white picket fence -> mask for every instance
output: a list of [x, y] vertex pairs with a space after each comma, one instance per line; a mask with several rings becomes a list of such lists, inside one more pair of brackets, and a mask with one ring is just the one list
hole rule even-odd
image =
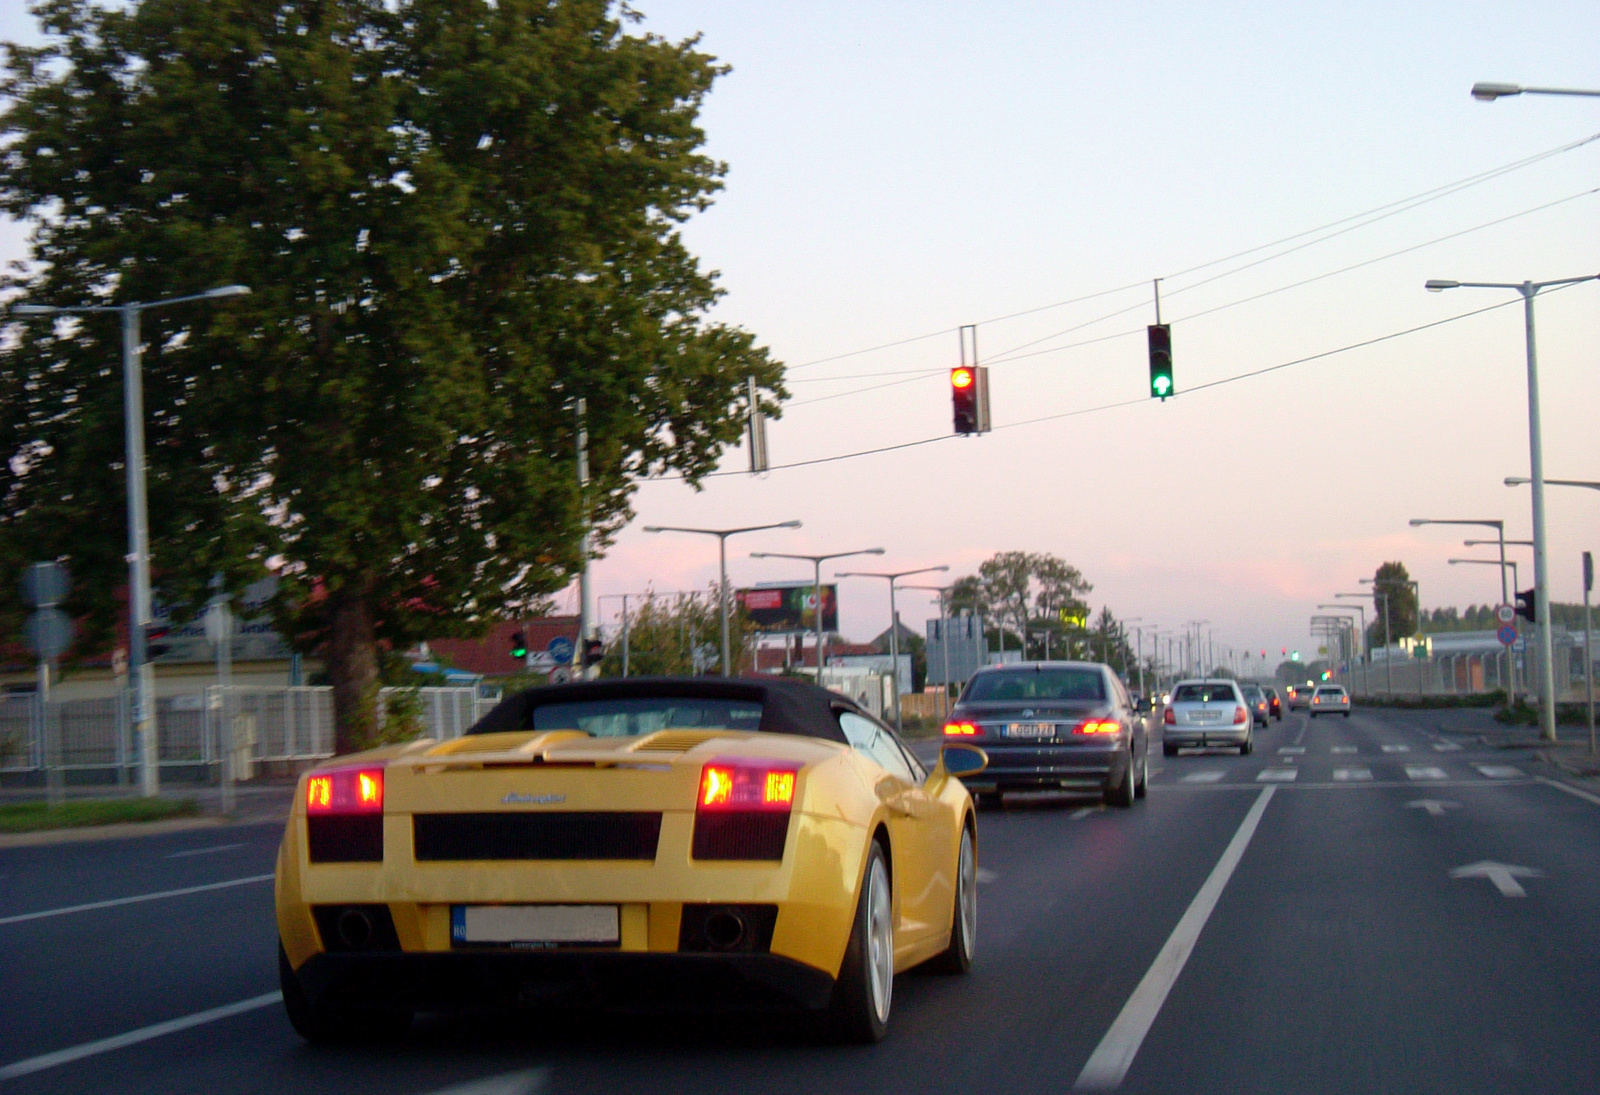
[[[160, 698], [156, 714], [159, 763], [163, 766], [217, 766], [230, 737], [240, 761], [259, 763], [312, 761], [334, 754], [332, 688], [323, 685], [276, 688], [211, 686], [192, 694]], [[52, 768], [66, 770], [111, 769], [123, 774], [136, 762], [127, 692], [111, 697], [40, 704], [34, 694], [0, 695], [0, 772], [26, 772]], [[442, 741], [458, 737], [499, 700], [482, 696], [472, 687], [380, 690], [380, 720], [401, 696], [416, 702], [415, 718], [422, 736]]]

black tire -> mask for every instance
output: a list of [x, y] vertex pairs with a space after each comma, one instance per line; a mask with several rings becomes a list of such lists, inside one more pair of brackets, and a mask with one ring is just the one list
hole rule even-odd
[[[875, 839], [870, 845], [851, 933], [830, 1002], [829, 1017], [832, 1033], [838, 1041], [855, 1044], [877, 1043], [884, 1037], [892, 1003], [893, 967], [892, 889], [882, 893], [879, 888], [889, 888], [888, 864], [882, 847]], [[887, 977], [883, 974], [884, 915], [889, 917], [888, 931]]]
[[1121, 808], [1129, 808], [1133, 806], [1136, 797], [1134, 763], [1131, 747], [1130, 754], [1122, 777], [1113, 785], [1105, 789], [1103, 798], [1106, 805]]
[[931, 968], [941, 973], [963, 975], [970, 972], [974, 964], [977, 914], [977, 888], [975, 840], [972, 828], [968, 825], [963, 827], [955, 874], [956, 882], [949, 947], [931, 961]]
[[1245, 756], [1250, 755], [1253, 751], [1253, 734], [1239, 747], [1239, 756]]
[[1136, 798], [1145, 798], [1147, 793], [1149, 776], [1148, 767], [1148, 743], [1140, 763], [1139, 777], [1135, 789]]
[[1344, 712], [1343, 715], [1347, 720], [1350, 716], [1350, 712]]
[[291, 1025], [304, 1039], [315, 1044], [332, 1044], [394, 1040], [405, 1034], [411, 1026], [414, 1011], [407, 1007], [356, 1009], [337, 1005], [325, 1000], [312, 1006], [279, 941], [279, 975], [284, 1007]]

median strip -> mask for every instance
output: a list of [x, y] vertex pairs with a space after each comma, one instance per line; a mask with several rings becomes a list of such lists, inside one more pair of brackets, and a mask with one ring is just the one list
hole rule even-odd
[[1090, 1057], [1073, 1086], [1078, 1090], [1107, 1090], [1119, 1087], [1170, 991], [1182, 971], [1222, 893], [1249, 844], [1277, 787], [1263, 787], [1229, 844], [1139, 984]]
[[274, 992], [137, 1029], [117, 1035], [12, 1063], [0, 1068], [0, 1081], [10, 1080], [64, 1065], [89, 1057], [120, 1049], [280, 1003], [281, 992]]
[[226, 881], [101, 901], [22, 914], [0, 917], [0, 926], [145, 902], [166, 899], [272, 881], [275, 876], [270, 873]]

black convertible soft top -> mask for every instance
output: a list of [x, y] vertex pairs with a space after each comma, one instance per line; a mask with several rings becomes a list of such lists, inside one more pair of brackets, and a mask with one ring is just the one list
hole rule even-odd
[[762, 704], [760, 731], [814, 737], [846, 744], [835, 712], [840, 709], [867, 714], [846, 697], [805, 682], [784, 678], [647, 677], [588, 681], [538, 687], [509, 696], [465, 732], [469, 735], [532, 729], [534, 708], [548, 704], [662, 696], [741, 700]]

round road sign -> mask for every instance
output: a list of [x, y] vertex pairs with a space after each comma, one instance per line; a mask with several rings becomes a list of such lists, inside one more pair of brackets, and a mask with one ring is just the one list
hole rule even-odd
[[560, 665], [566, 665], [572, 662], [575, 651], [574, 643], [569, 639], [563, 636], [557, 636], [548, 641], [546, 649], [553, 660]]
[[1506, 604], [1501, 604], [1496, 608], [1495, 613], [1496, 618], [1500, 624], [1513, 624], [1515, 617], [1515, 610], [1513, 606]]
[[1516, 628], [1509, 623], [1500, 627], [1497, 632], [1497, 637], [1500, 643], [1509, 646], [1515, 643], [1518, 638], [1518, 633]]
[[44, 607], [31, 614], [25, 622], [23, 632], [25, 644], [42, 660], [52, 661], [67, 650], [72, 642], [75, 630], [73, 622], [66, 614], [53, 607]]

